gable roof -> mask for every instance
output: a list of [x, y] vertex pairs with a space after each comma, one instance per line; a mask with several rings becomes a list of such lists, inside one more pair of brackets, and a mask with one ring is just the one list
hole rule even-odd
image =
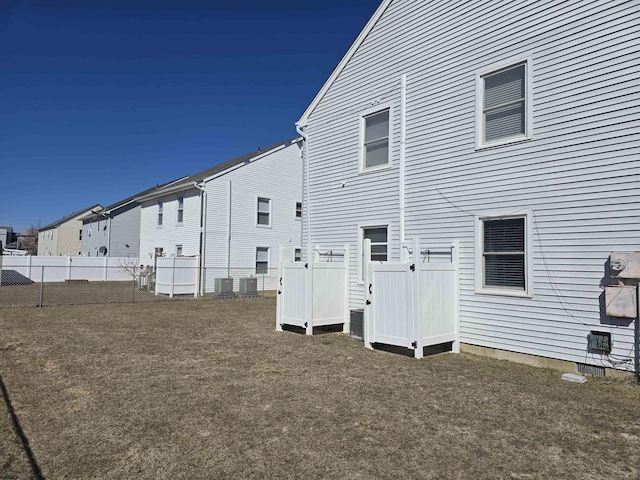
[[92, 212], [81, 219], [83, 221], [91, 220], [92, 221], [98, 218], [98, 217], [102, 218], [102, 213], [109, 215], [112, 212], [136, 201], [136, 198], [148, 194], [182, 180], [186, 177], [182, 177], [179, 179], [175, 180], [159, 185], [153, 187], [145, 190], [136, 194], [114, 203], [95, 213]]
[[147, 200], [173, 192], [194, 188], [194, 183], [205, 181], [210, 178], [231, 168], [242, 165], [278, 149], [291, 145], [297, 141], [301, 137], [295, 137], [283, 142], [279, 142], [268, 147], [259, 149], [253, 152], [246, 154], [240, 156], [187, 177], [181, 180], [168, 185], [162, 188], [146, 194], [140, 194], [135, 200], [142, 201]]
[[375, 12], [341, 60], [333, 71], [328, 79], [300, 118], [295, 124], [301, 127], [305, 127], [310, 116], [323, 98], [354, 55], [365, 40], [378, 21], [392, 2], [394, 0], [384, 0]]
[[95, 204], [93, 206], [75, 211], [47, 225], [38, 229], [39, 232], [51, 229], [56, 227], [84, 213], [92, 210], [96, 208], [102, 208], [100, 204]]

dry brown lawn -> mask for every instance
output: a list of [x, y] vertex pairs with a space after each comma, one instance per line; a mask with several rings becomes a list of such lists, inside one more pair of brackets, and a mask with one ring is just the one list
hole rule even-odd
[[[628, 381], [605, 382], [594, 378], [584, 385], [561, 382], [559, 373], [468, 355], [442, 354], [419, 361], [401, 355], [364, 349], [362, 344], [338, 333], [308, 337], [295, 333], [274, 331], [275, 302], [269, 298], [230, 301], [192, 300], [130, 305], [102, 305], [0, 310], [0, 372], [14, 409], [38, 465], [45, 478], [168, 479], [229, 478], [478, 479], [488, 478], [561, 479], [640, 478], [640, 389]], [[34, 475], [5, 409], [0, 417], [0, 478], [28, 478]]]

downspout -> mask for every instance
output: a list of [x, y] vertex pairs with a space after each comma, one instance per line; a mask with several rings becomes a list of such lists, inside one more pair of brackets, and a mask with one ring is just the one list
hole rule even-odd
[[402, 249], [402, 243], [406, 241], [405, 232], [405, 215], [406, 211], [405, 200], [405, 168], [406, 146], [406, 109], [407, 75], [403, 74], [401, 77], [401, 108], [400, 131], [400, 147], [399, 170], [399, 236], [401, 245], [399, 249]]
[[229, 181], [228, 198], [229, 209], [228, 214], [228, 234], [227, 257], [227, 278], [231, 278], [230, 271], [230, 263], [231, 245], [232, 223], [232, 183], [233, 182]]
[[207, 194], [205, 188], [199, 186], [197, 182], [193, 182], [194, 187], [200, 190], [201, 213], [200, 218], [200, 243], [199, 247], [200, 259], [200, 276], [199, 274], [200, 283], [199, 287], [201, 296], [204, 296], [205, 290], [205, 276], [206, 272], [204, 271], [205, 265], [206, 241], [206, 220], [207, 198]]
[[[312, 242], [311, 237], [311, 215], [310, 192], [309, 167], [308, 140], [307, 134], [303, 131], [301, 126], [296, 122], [296, 130], [299, 135], [303, 138], [304, 152], [304, 168], [306, 180], [306, 208], [307, 218], [306, 216], [307, 224], [307, 245]], [[307, 257], [309, 260], [311, 252], [307, 252]]]
[[112, 219], [111, 215], [109, 215], [108, 220], [108, 231], [107, 250], [107, 256], [111, 255], [112, 251], [111, 252], [111, 247], [110, 243], [111, 237]]

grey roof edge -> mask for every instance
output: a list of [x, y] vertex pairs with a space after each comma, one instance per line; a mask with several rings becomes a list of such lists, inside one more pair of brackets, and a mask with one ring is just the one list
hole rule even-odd
[[57, 227], [62, 224], [66, 222], [82, 215], [87, 211], [91, 211], [96, 208], [103, 208], [99, 203], [93, 205], [93, 206], [75, 211], [67, 215], [62, 217], [57, 220], [46, 225], [38, 229], [38, 232], [49, 230]]
[[162, 188], [166, 187], [174, 183], [182, 180], [187, 177], [180, 177], [180, 178], [152, 187], [137, 193], [103, 208], [100, 212], [94, 213], [93, 212], [80, 219], [81, 221], [95, 220], [99, 217], [109, 216], [113, 212], [130, 204], [137, 201], [137, 198], [141, 196]]
[[302, 137], [297, 136], [287, 140], [276, 143], [268, 147], [245, 154], [217, 165], [185, 178], [177, 183], [169, 185], [145, 195], [141, 195], [134, 200], [141, 202], [154, 199], [169, 194], [196, 188], [194, 184], [206, 181], [234, 167], [248, 164], [257, 159], [267, 156], [275, 151], [292, 145], [301, 141]]

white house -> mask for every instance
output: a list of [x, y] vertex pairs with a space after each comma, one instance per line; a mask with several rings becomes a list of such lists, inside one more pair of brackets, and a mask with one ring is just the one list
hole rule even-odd
[[213, 292], [215, 278], [228, 277], [236, 279], [253, 276], [259, 278], [258, 288], [276, 289], [280, 245], [286, 247], [286, 255], [291, 259], [300, 254], [302, 229], [302, 182], [303, 178], [300, 137], [238, 157], [138, 198], [141, 203], [140, 256], [141, 264], [150, 264], [155, 249], [162, 249], [163, 255], [189, 256], [200, 255], [206, 274], [202, 276], [202, 291]]
[[[633, 321], [608, 318], [602, 313], [602, 285], [609, 281], [605, 266], [611, 251], [637, 251], [640, 247], [640, 71], [640, 4], [621, 0], [595, 2], [490, 1], [483, 2], [384, 0], [296, 125], [305, 139], [306, 179], [304, 244], [351, 245], [350, 309], [363, 308], [362, 239], [371, 238], [373, 261], [399, 261], [399, 242], [416, 236], [433, 243], [460, 242], [460, 339], [464, 349], [487, 353], [501, 351], [604, 367], [629, 368], [634, 345]], [[610, 356], [588, 352], [587, 337], [592, 330], [611, 333], [614, 347]]]

